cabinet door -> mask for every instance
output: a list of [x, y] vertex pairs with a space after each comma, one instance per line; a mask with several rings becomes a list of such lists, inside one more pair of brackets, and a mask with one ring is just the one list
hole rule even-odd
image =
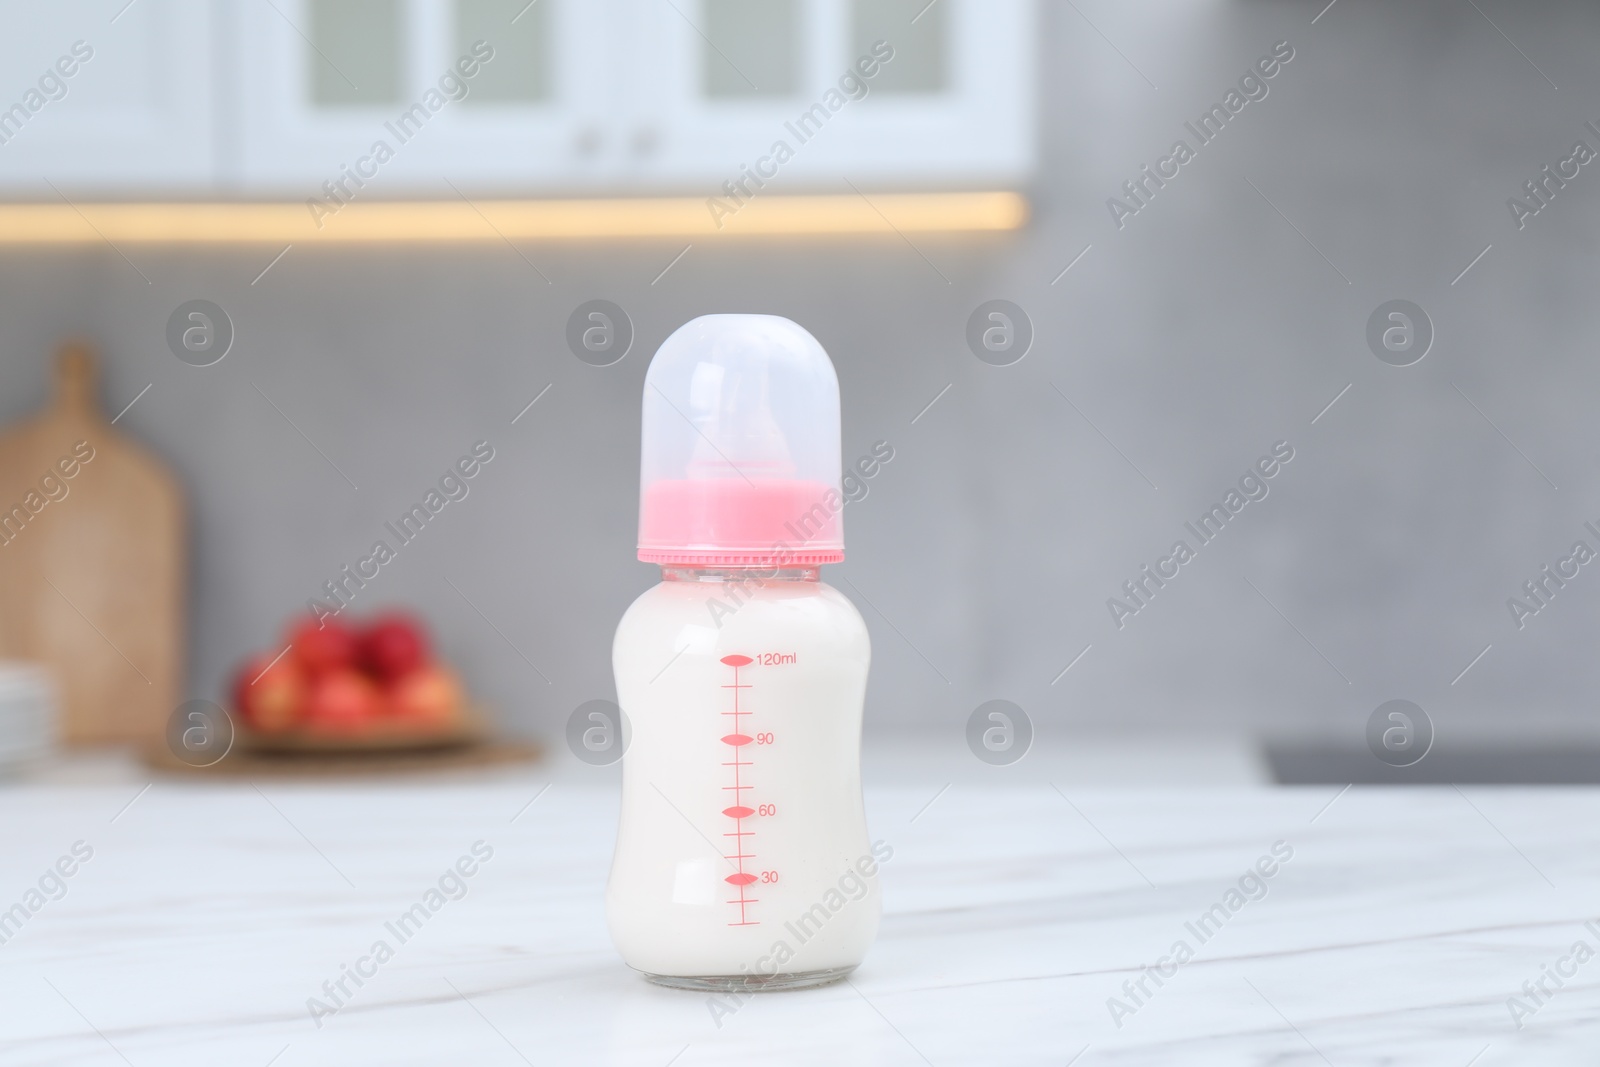
[[35, 0], [0, 0], [0, 72], [0, 189], [11, 197], [36, 198], [132, 196], [154, 191], [206, 193], [215, 175], [212, 80], [214, 63], [211, 8], [207, 0], [101, 0], [50, 4]]
[[846, 182], [898, 187], [1015, 184], [1025, 179], [1033, 161], [1033, 0], [765, 0], [757, 5], [744, 0], [624, 0], [631, 18], [648, 27], [636, 71], [630, 123], [655, 145], [654, 159], [638, 180], [705, 188], [709, 196], [725, 181], [739, 182], [747, 167], [776, 191], [850, 188]]
[[404, 196], [524, 195], [535, 189], [583, 188], [606, 172], [607, 119], [617, 105], [606, 72], [617, 65], [603, 2], [584, 0], [275, 0], [244, 5], [234, 14], [239, 63], [232, 79], [239, 95], [239, 141], [234, 182], [249, 192], [302, 198], [347, 197], [380, 199]]

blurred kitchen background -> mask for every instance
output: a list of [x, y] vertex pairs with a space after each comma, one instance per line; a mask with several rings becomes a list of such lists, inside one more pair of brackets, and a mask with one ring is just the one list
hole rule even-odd
[[[1575, 748], [1600, 735], [1600, 577], [1584, 567], [1520, 627], [1507, 602], [1600, 524], [1596, 270], [1598, 177], [1585, 166], [1520, 227], [1507, 202], [1583, 142], [1600, 149], [1600, 9], [1585, 3], [1159, 0], [536, 0], [87, 0], [69, 5], [0, 3], [0, 108], [12, 105], [81, 40], [94, 54], [0, 146], [0, 190], [11, 204], [71, 208], [37, 231], [0, 233], [0, 422], [22, 419], [48, 402], [56, 346], [83, 337], [100, 351], [99, 402], [117, 425], [172, 467], [187, 499], [185, 698], [219, 700], [244, 655], [277, 645], [284, 625], [481, 440], [495, 458], [354, 601], [357, 614], [402, 604], [425, 616], [444, 654], [508, 733], [560, 741], [576, 706], [614, 696], [608, 655], [619, 615], [657, 576], [634, 558], [641, 384], [650, 355], [692, 316], [732, 310], [783, 314], [806, 326], [832, 354], [842, 386], [847, 463], [886, 440], [895, 454], [844, 513], [849, 559], [823, 575], [857, 601], [874, 638], [868, 733], [960, 741], [974, 708], [1004, 698], [1026, 710], [1042, 745], [1116, 733], [1147, 740], [1249, 738], [1360, 749], [1374, 708], [1402, 698], [1426, 710], [1441, 743]], [[374, 242], [300, 239], [114, 241], [93, 222], [106, 204], [251, 202], [305, 207], [481, 38], [496, 56], [369, 180], [348, 211], [379, 201], [482, 204], [483, 230], [461, 239]], [[837, 196], [811, 233], [718, 232], [510, 238], [494, 232], [495, 203], [579, 197], [716, 198], [880, 39], [895, 53], [766, 184], [749, 210], [801, 193]], [[1278, 441], [1294, 449], [1269, 486], [1119, 629], [1107, 602], [1157, 560]], [[1224, 128], [1120, 226], [1107, 202], [1159, 160], [1276, 48], [1280, 63]], [[235, 334], [225, 359], [194, 367], [168, 349], [168, 317], [194, 299], [221, 307]], [[1425, 359], [1396, 367], [1368, 347], [1368, 317], [1391, 299], [1420, 305], [1434, 333]], [[634, 335], [623, 359], [596, 367], [568, 348], [568, 318], [593, 299], [620, 306]], [[968, 344], [969, 317], [992, 299], [1020, 307], [1033, 336], [1021, 360], [984, 362]], [[1017, 192], [1027, 205], [1019, 225], [975, 221], [991, 200], [900, 200], [900, 196]]]

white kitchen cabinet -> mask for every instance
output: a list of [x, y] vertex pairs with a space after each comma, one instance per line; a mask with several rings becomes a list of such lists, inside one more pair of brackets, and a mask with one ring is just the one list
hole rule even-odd
[[604, 135], [619, 102], [605, 52], [607, 4], [584, 0], [315, 0], [265, 0], [240, 6], [232, 15], [238, 54], [238, 151], [229, 178], [243, 192], [298, 199], [327, 197], [325, 182], [360, 199], [449, 195], [456, 189], [477, 194], [525, 195], [534, 190], [583, 186], [604, 171]]
[[[358, 198], [622, 191], [718, 194], [724, 181], [739, 183], [746, 167], [761, 172], [771, 189], [848, 190], [850, 182], [911, 187], [1018, 183], [1032, 164], [1032, 0], [563, 0], [276, 0], [244, 7], [239, 16], [241, 111], [238, 185], [252, 192], [315, 197], [352, 190]], [[443, 102], [421, 130], [397, 127], [480, 36], [496, 50], [462, 100]], [[391, 162], [362, 164], [363, 188], [346, 176], [381, 140], [395, 153]]]
[[901, 187], [1017, 184], [1033, 164], [1033, 4], [1028, 0], [787, 0], [752, 5], [743, 0], [626, 0], [648, 43], [638, 58], [632, 124], [656, 150], [631, 176], [644, 182], [716, 187], [754, 170], [770, 191], [849, 190], [848, 182]]
[[1021, 184], [1033, 162], [1033, 0], [359, 0], [88, 0], [70, 5], [0, 0], [0, 188], [13, 198], [225, 198], [313, 201], [330, 217], [342, 201], [624, 193], [723, 196], [753, 192], [850, 191], [850, 187], [949, 188]]
[[210, 0], [99, 0], [46, 4], [36, 0], [0, 0], [0, 183], [0, 193], [12, 199], [39, 200], [86, 197], [125, 197], [209, 190], [216, 176], [213, 94], [216, 40]]

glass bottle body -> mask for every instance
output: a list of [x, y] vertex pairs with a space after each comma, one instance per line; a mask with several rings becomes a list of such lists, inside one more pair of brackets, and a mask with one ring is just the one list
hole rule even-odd
[[859, 965], [875, 935], [881, 908], [876, 856], [868, 838], [860, 785], [860, 742], [870, 646], [863, 620], [848, 599], [819, 580], [816, 567], [759, 572], [745, 569], [666, 567], [661, 583], [637, 598], [619, 625], [613, 651], [618, 700], [631, 729], [623, 761], [623, 797], [617, 844], [606, 894], [608, 926], [626, 962], [660, 984], [716, 990], [795, 988], [836, 980]]

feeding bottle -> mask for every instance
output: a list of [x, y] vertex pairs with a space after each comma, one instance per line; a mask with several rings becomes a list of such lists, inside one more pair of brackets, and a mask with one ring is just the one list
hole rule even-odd
[[871, 647], [862, 618], [846, 597], [820, 580], [819, 567], [843, 560], [839, 392], [835, 369], [818, 341], [792, 320], [766, 315], [724, 314], [695, 318], [668, 337], [649, 366], [644, 387], [638, 559], [661, 566], [662, 581], [633, 602], [618, 627], [613, 652], [617, 696], [631, 733], [623, 758], [623, 793], [617, 843], [606, 891], [607, 925], [626, 963], [662, 985], [721, 990], [800, 988], [839, 979], [859, 965], [876, 933], [881, 907], [877, 868], [890, 849], [869, 844], [860, 785], [861, 729]]

